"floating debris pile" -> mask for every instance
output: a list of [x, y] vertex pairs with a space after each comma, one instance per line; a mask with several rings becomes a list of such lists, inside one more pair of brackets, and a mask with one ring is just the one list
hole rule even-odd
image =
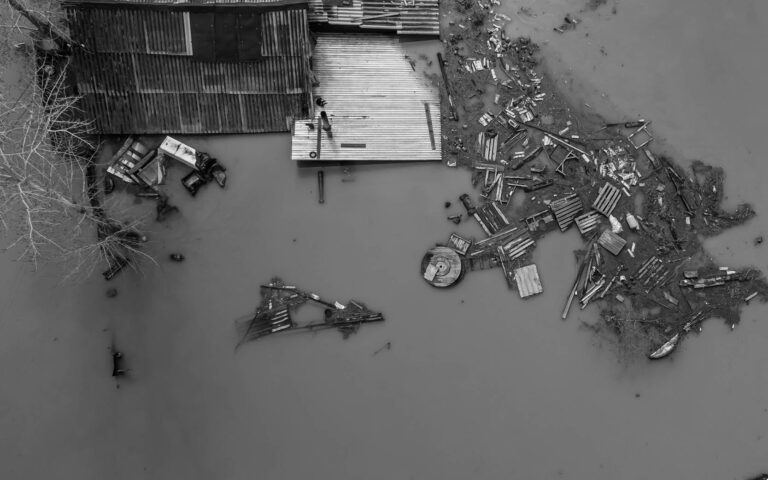
[[[657, 359], [667, 355], [692, 329], [708, 318], [719, 317], [735, 327], [742, 305], [755, 298], [768, 299], [768, 284], [756, 270], [721, 268], [706, 254], [701, 240], [746, 221], [755, 214], [749, 205], [740, 205], [734, 213], [721, 210], [724, 170], [694, 161], [689, 172], [652, 150], [654, 138], [650, 121], [638, 118], [609, 123], [598, 115], [570, 106], [538, 65], [538, 46], [527, 37], [509, 38], [505, 29], [510, 17], [494, 12], [493, 3], [443, 2], [443, 11], [449, 15], [446, 56], [438, 59], [450, 105], [443, 105], [444, 151], [447, 165], [469, 168], [476, 196], [468, 193], [459, 197], [468, 215], [481, 226], [486, 238], [474, 239], [455, 233], [441, 248], [452, 250], [460, 262], [461, 272], [500, 267], [510, 288], [517, 287], [522, 299], [540, 291], [539, 272], [529, 259], [537, 240], [550, 232], [577, 228], [586, 242], [586, 250], [577, 253], [578, 273], [565, 304], [564, 319], [576, 298], [582, 310], [594, 302], [600, 306], [602, 322], [594, 329], [615, 334], [619, 345], [640, 345], [637, 350]], [[560, 29], [572, 28], [579, 21], [572, 17]], [[461, 216], [451, 219], [461, 225]]]
[[[144, 190], [137, 195], [144, 196], [165, 197], [158, 187], [165, 184], [168, 159], [172, 159], [190, 168], [190, 172], [182, 178], [181, 184], [194, 197], [200, 188], [213, 180], [222, 188], [226, 187], [226, 169], [216, 159], [207, 154], [168, 136], [157, 146], [151, 149], [147, 145], [148, 141], [130, 135], [113, 156], [107, 169], [106, 183], [113, 186], [115, 177], [127, 184], [137, 186]], [[107, 193], [111, 193], [112, 187], [107, 189]]]
[[[240, 339], [238, 346], [246, 342], [256, 340], [277, 333], [291, 331], [307, 331], [334, 328], [340, 331], [346, 337], [355, 332], [364, 324], [383, 321], [383, 314], [368, 309], [362, 302], [351, 300], [346, 304], [325, 301], [317, 294], [304, 291], [295, 286], [287, 284], [278, 278], [273, 278], [269, 283], [261, 286], [262, 299], [254, 314], [243, 320], [238, 320], [236, 324]], [[300, 324], [293, 320], [293, 312], [300, 306], [308, 302], [312, 302], [324, 307], [324, 319], [312, 322]]]

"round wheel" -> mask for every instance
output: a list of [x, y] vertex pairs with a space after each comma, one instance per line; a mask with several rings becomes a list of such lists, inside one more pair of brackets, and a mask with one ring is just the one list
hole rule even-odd
[[421, 270], [423, 278], [431, 285], [440, 288], [452, 286], [462, 279], [464, 273], [460, 256], [456, 251], [450, 248], [438, 246], [431, 249], [424, 256], [421, 263]]

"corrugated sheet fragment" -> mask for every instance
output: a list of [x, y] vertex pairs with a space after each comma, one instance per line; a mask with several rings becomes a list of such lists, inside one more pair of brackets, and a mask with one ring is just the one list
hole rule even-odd
[[313, 71], [319, 83], [313, 90], [314, 98], [321, 97], [327, 102], [325, 109], [332, 125], [332, 138], [322, 131], [318, 148], [319, 110], [311, 117], [295, 121], [292, 141], [292, 156], [293, 160], [335, 161], [441, 161], [441, 127], [439, 90], [419, 72], [414, 71], [404, 56], [406, 52], [397, 37], [371, 34], [324, 34], [318, 34], [313, 56]]
[[626, 240], [620, 236], [614, 233], [610, 230], [605, 230], [598, 239], [598, 243], [607, 250], [614, 255], [618, 255], [626, 244]]
[[543, 291], [537, 268], [535, 264], [531, 264], [514, 270], [514, 275], [520, 297], [524, 298], [544, 292]]
[[329, 2], [322, 0], [309, 0], [309, 20], [313, 23], [347, 27], [351, 29], [392, 32], [405, 35], [420, 35], [439, 36], [439, 0], [420, 0], [404, 1], [376, 0], [349, 0], [348, 4], [337, 4], [340, 2]]

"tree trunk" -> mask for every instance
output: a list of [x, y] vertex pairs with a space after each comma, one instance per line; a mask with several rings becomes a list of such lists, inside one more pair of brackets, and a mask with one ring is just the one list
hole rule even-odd
[[49, 38], [54, 41], [59, 49], [64, 49], [68, 46], [68, 42], [60, 35], [55, 30], [55, 26], [47, 19], [42, 19], [30, 11], [17, 0], [8, 0], [10, 5], [29, 21], [33, 25], [34, 25], [43, 36]]

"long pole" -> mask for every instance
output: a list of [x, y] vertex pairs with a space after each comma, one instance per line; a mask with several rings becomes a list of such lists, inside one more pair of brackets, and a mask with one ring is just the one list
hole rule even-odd
[[571, 306], [573, 300], [578, 290], [578, 287], [585, 268], [587, 264], [588, 259], [592, 257], [593, 251], [594, 242], [596, 238], [597, 234], [592, 236], [588, 245], [586, 253], [584, 257], [581, 261], [577, 275], [566, 305], [562, 314], [562, 319], [565, 320], [566, 319]]
[[451, 119], [458, 121], [458, 117], [454, 106], [451, 94], [450, 87], [447, 74], [445, 70], [445, 63], [443, 59], [442, 54], [438, 52], [437, 54], [438, 64], [440, 68], [443, 80], [447, 94], [447, 98], [449, 102], [449, 111]]

